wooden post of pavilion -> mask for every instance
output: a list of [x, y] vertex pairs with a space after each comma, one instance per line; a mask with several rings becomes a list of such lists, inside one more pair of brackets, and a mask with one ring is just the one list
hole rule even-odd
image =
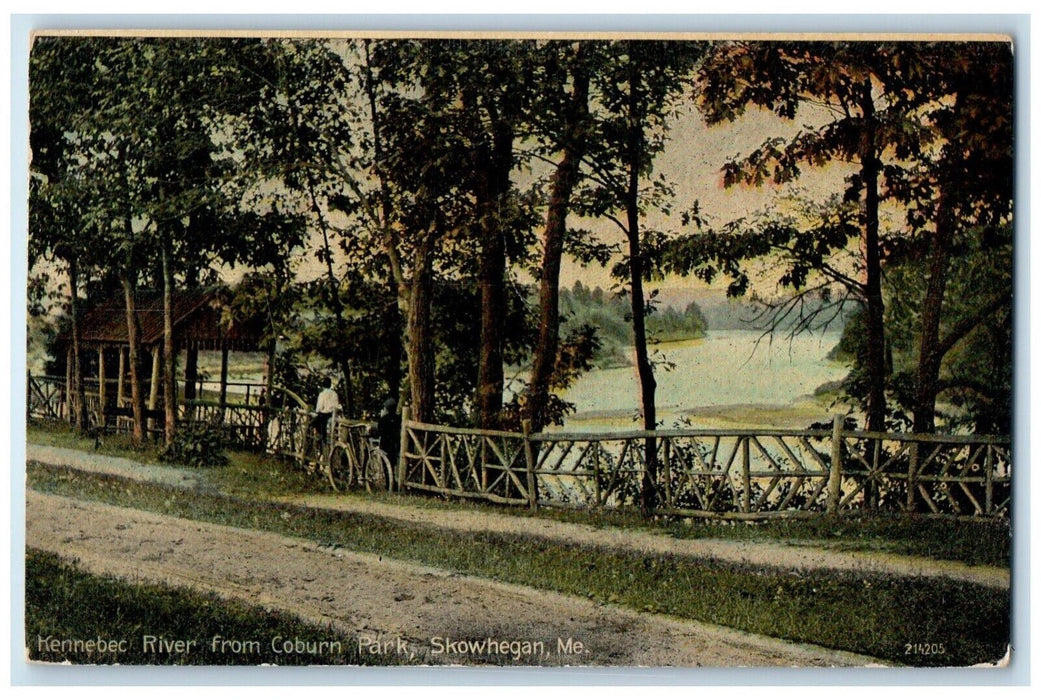
[[106, 424], [106, 420], [105, 416], [106, 410], [106, 381], [104, 344], [98, 345], [98, 362], [99, 366], [98, 373], [99, 388], [98, 399], [99, 404], [98, 413], [98, 427], [103, 429]]
[[74, 375], [73, 368], [74, 358], [72, 345], [70, 342], [67, 352], [66, 379], [65, 419], [74, 424], [74, 410], [73, 403], [75, 395], [73, 385]]
[[117, 407], [122, 407], [125, 397], [125, 383], [126, 361], [126, 348], [121, 346], [118, 348], [119, 354], [119, 358], [116, 401]]
[[[159, 395], [162, 352], [161, 347], [157, 343], [152, 349], [152, 365], [148, 406], [149, 412], [154, 412], [157, 408]], [[149, 430], [155, 430], [155, 418], [149, 418], [147, 424]]]
[[220, 383], [219, 408], [220, 422], [224, 421], [227, 402], [228, 367], [229, 361], [229, 349], [227, 343], [222, 343], [221, 350]]

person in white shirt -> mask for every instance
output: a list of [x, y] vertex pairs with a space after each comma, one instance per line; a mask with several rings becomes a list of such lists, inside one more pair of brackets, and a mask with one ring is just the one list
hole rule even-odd
[[317, 398], [315, 410], [317, 414], [312, 424], [318, 431], [323, 445], [327, 438], [329, 422], [334, 411], [339, 410], [341, 406], [338, 395], [333, 388], [334, 384], [334, 379], [330, 376], [326, 381], [325, 386], [319, 394]]

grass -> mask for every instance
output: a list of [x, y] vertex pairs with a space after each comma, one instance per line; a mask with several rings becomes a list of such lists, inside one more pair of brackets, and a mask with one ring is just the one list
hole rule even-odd
[[[225, 466], [198, 468], [200, 475], [205, 476], [208, 486], [236, 495], [252, 495], [256, 497], [274, 497], [298, 494], [314, 493], [328, 484], [289, 466], [285, 460], [269, 455], [247, 450], [228, 450], [229, 464]], [[101, 444], [96, 446], [93, 438], [78, 435], [68, 424], [31, 420], [27, 428], [27, 443], [74, 450], [128, 459], [143, 464], [167, 467], [176, 466], [157, 457], [162, 447], [154, 442], [141, 447], [135, 446], [128, 434], [107, 435]]]
[[30, 419], [27, 426], [26, 439], [28, 443], [75, 450], [94, 452], [111, 456], [124, 458], [147, 464], [162, 464], [158, 459], [159, 446], [150, 442], [146, 447], [137, 447], [133, 445], [130, 435], [125, 434], [107, 435], [100, 444], [96, 445], [94, 438], [78, 435], [68, 423]]
[[[131, 582], [88, 573], [55, 555], [29, 548], [26, 553], [26, 645], [32, 660], [94, 664], [229, 665], [277, 664], [282, 665], [392, 665], [403, 660], [386, 654], [371, 654], [359, 648], [358, 641], [333, 628], [312, 624], [290, 615], [185, 589]], [[177, 639], [183, 642], [180, 648], [171, 645], [166, 652], [156, 641], [149, 645], [149, 636], [174, 644]], [[290, 640], [290, 652], [276, 652], [271, 646], [284, 644]], [[105, 644], [99, 651], [99, 639]]]
[[[975, 565], [1008, 567], [1011, 554], [1011, 536], [1009, 523], [884, 514], [851, 517], [759, 522], [755, 523], [665, 519], [647, 522], [636, 509], [611, 509], [599, 511], [544, 508], [533, 514], [527, 509], [409, 494], [372, 494], [364, 497], [394, 504], [440, 509], [483, 512], [514, 517], [537, 517], [601, 528], [610, 527], [666, 534], [681, 539], [713, 538], [755, 542], [774, 542], [847, 551], [860, 551], [920, 556]], [[279, 458], [248, 451], [229, 451], [230, 465], [202, 470], [210, 486], [223, 493], [252, 500], [330, 492], [327, 482], [294, 468]], [[32, 443], [94, 452], [94, 440], [77, 436], [67, 425], [34, 422], [29, 425], [27, 439]], [[162, 464], [156, 456], [157, 448], [136, 449], [126, 435], [109, 436], [96, 452], [152, 464]]]
[[[456, 532], [374, 516], [254, 501], [216, 493], [202, 493], [60, 468], [29, 464], [29, 485], [37, 490], [142, 509], [202, 521], [251, 528], [445, 568], [466, 574], [587, 597], [595, 601], [713, 623], [746, 631], [873, 656], [896, 664], [957, 666], [993, 661], [1003, 657], [1009, 638], [1010, 599], [1007, 592], [944, 579], [906, 578], [818, 570], [793, 571], [681, 556], [644, 554], [589, 546], [568, 545], [535, 536]], [[908, 645], [943, 644], [944, 654], [923, 655], [907, 654]]]
[[693, 519], [661, 519], [649, 522], [634, 508], [595, 511], [544, 508], [535, 513], [527, 509], [400, 494], [366, 494], [366, 499], [421, 507], [494, 513], [506, 516], [543, 518], [601, 528], [615, 528], [669, 535], [678, 539], [717, 539], [810, 546], [836, 550], [919, 556], [974, 565], [985, 565], [1005, 568], [1009, 566], [1011, 547], [1010, 529], [1008, 522], [973, 521], [910, 515], [880, 514], [857, 517], [847, 515], [837, 518], [824, 516], [812, 519], [748, 522]]

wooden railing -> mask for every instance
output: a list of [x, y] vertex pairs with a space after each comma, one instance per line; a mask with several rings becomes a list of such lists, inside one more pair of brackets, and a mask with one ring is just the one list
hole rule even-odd
[[[847, 431], [837, 416], [830, 430], [683, 430], [613, 433], [517, 432], [478, 430], [417, 423], [404, 416], [401, 428], [401, 447], [392, 487], [530, 508], [549, 507], [614, 508], [639, 503], [648, 447], [654, 445], [658, 475], [653, 484], [657, 513], [680, 516], [743, 519], [813, 517], [818, 514], [867, 511], [914, 512], [987, 518], [1008, 518], [1011, 505], [1011, 445], [1008, 437], [920, 435]], [[260, 406], [187, 401], [179, 408], [181, 420], [221, 426], [229, 444], [264, 449], [302, 463], [316, 463], [327, 457], [317, 452], [310, 424], [314, 414], [304, 409], [270, 409]], [[64, 382], [60, 377], [28, 377], [28, 413], [44, 419], [67, 418]], [[333, 442], [364, 471], [371, 425], [337, 416], [332, 426]], [[122, 417], [116, 428], [129, 430], [132, 420]], [[87, 396], [89, 410], [97, 397]]]
[[27, 375], [27, 412], [31, 416], [52, 420], [67, 419], [69, 415], [68, 398], [66, 394], [65, 378], [46, 376], [39, 376]]
[[841, 454], [843, 485], [839, 506], [843, 509], [859, 508], [912, 511], [988, 517], [1007, 515], [1011, 504], [1011, 447], [1009, 438], [983, 436], [899, 435], [885, 433], [844, 432], [837, 438]]
[[203, 423], [216, 426], [222, 431], [227, 444], [247, 448], [258, 448], [266, 445], [269, 440], [268, 430], [270, 417], [279, 411], [258, 405], [227, 404], [223, 405], [212, 401], [195, 401], [189, 400], [180, 402], [178, 408], [180, 422], [185, 423]]
[[501, 504], [529, 505], [533, 502], [535, 490], [531, 481], [531, 459], [524, 451], [531, 446], [523, 434], [456, 428], [403, 421], [402, 432], [402, 448], [400, 452], [397, 481], [406, 488], [465, 498], [477, 498]]
[[813, 517], [817, 514], [871, 510], [927, 513], [994, 518], [1008, 517], [1011, 498], [1011, 453], [1007, 437], [911, 435], [845, 431], [837, 418], [831, 431], [731, 430], [685, 430], [602, 434], [550, 433], [531, 434], [454, 428], [404, 421], [397, 479], [405, 488], [512, 505], [594, 508], [607, 508], [639, 504], [648, 442], [656, 447], [657, 478], [654, 484], [657, 513], [681, 516], [752, 519], [784, 517]]

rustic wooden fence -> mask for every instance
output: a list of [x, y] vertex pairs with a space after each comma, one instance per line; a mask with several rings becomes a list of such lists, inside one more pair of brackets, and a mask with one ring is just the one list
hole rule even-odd
[[[182, 400], [178, 405], [178, 418], [184, 423], [202, 423], [219, 427], [227, 444], [239, 447], [254, 448], [265, 446], [269, 439], [268, 429], [271, 417], [289, 412], [255, 403], [259, 395], [254, 391], [251, 403], [223, 403], [213, 400]], [[63, 377], [28, 375], [27, 376], [27, 416], [48, 420], [70, 420], [71, 402], [67, 390], [67, 380]], [[84, 396], [88, 418], [95, 428], [100, 420], [104, 421], [104, 430], [116, 433], [129, 433], [134, 428], [129, 395], [117, 401], [115, 390], [111, 392], [104, 412], [101, 411], [100, 396], [96, 380], [86, 380]], [[162, 419], [158, 418], [153, 432], [162, 430]], [[296, 418], [283, 416], [282, 422], [293, 422]], [[116, 380], [109, 380], [110, 389], [115, 388]], [[248, 391], [244, 397], [250, 401]]]
[[546, 433], [531, 434], [461, 429], [404, 421], [397, 482], [408, 489], [532, 508], [549, 507], [609, 508], [639, 503], [648, 445], [655, 449], [658, 474], [654, 484], [658, 513], [690, 517], [749, 519], [813, 517], [817, 514], [869, 510], [928, 513], [989, 518], [1008, 517], [1011, 497], [1011, 456], [1009, 439], [1000, 437], [911, 435], [846, 431], [837, 417], [831, 431], [731, 430], [638, 431], [608, 434]]
[[[615, 433], [516, 432], [477, 430], [419, 423], [406, 419], [402, 421], [400, 455], [391, 487], [532, 508], [547, 507], [615, 508], [639, 503], [647, 451], [653, 447], [658, 473], [654, 485], [658, 513], [678, 516], [749, 519], [813, 517], [818, 514], [863, 511], [914, 512], [986, 518], [1008, 518], [1011, 504], [1011, 445], [1008, 437], [916, 435], [845, 430], [839, 416], [829, 430], [670, 430]], [[320, 461], [309, 426], [314, 414], [304, 409], [269, 409], [262, 406], [192, 401], [179, 406], [181, 420], [220, 426], [229, 444], [264, 449], [304, 464]], [[62, 377], [28, 377], [28, 413], [44, 419], [67, 418], [68, 404]], [[337, 416], [332, 425], [334, 442], [356, 470], [365, 473], [372, 448], [367, 438], [371, 425]], [[120, 417], [115, 428], [129, 430], [132, 419]]]
[[68, 418], [68, 398], [66, 394], [66, 383], [64, 378], [47, 376], [39, 376], [27, 375], [27, 411], [30, 416], [55, 420]]
[[268, 430], [270, 418], [280, 411], [259, 405], [221, 404], [217, 402], [201, 400], [184, 400], [178, 406], [179, 418], [182, 423], [197, 423], [210, 425], [218, 428], [222, 433], [227, 444], [247, 448], [263, 446], [269, 441]]

